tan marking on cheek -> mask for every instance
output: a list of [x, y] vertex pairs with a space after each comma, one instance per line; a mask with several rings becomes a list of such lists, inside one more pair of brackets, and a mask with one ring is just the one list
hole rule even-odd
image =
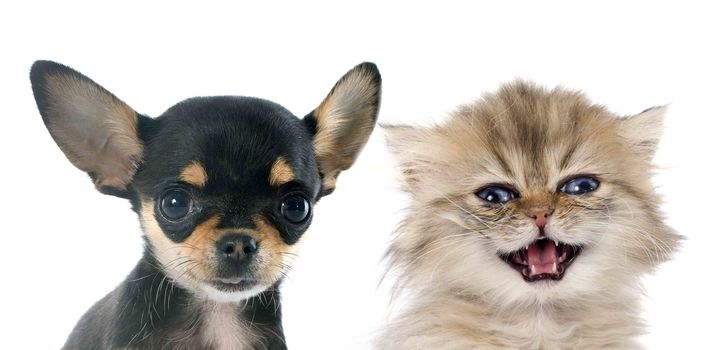
[[197, 161], [193, 161], [182, 170], [180, 174], [180, 179], [190, 184], [198, 187], [202, 187], [206, 184], [207, 180], [207, 174], [205, 170], [201, 164]]
[[188, 256], [195, 261], [200, 262], [197, 275], [206, 280], [214, 279], [216, 264], [215, 260], [216, 252], [216, 241], [219, 234], [217, 227], [220, 221], [219, 216], [213, 216], [197, 226], [189, 236], [181, 244], [188, 247]]
[[279, 186], [293, 180], [295, 176], [293, 170], [282, 156], [279, 156], [275, 161], [271, 168], [269, 176], [269, 183], [273, 186]]
[[258, 236], [261, 248], [266, 252], [268, 258], [265, 262], [264, 266], [261, 267], [263, 275], [270, 277], [275, 281], [282, 277], [287, 273], [294, 256], [301, 245], [301, 239], [293, 245], [288, 245], [282, 240], [280, 232], [263, 217], [255, 216], [254, 221], [257, 228], [255, 232]]
[[188, 287], [192, 287], [202, 280], [213, 278], [213, 270], [212, 261], [208, 258], [213, 252], [214, 246], [212, 237], [219, 220], [218, 217], [213, 217], [199, 225], [185, 241], [178, 243], [171, 241], [165, 234], [156, 220], [154, 212], [154, 202], [149, 200], [142, 203], [141, 214], [141, 222], [143, 230], [149, 241], [154, 255], [166, 273], [173, 279]]

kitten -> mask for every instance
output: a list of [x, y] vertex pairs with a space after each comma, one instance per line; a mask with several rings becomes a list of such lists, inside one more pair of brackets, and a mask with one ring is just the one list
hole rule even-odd
[[640, 275], [652, 272], [658, 264], [669, 259], [682, 238], [666, 225], [658, 208], [660, 200], [651, 183], [652, 161], [663, 127], [664, 107], [655, 107], [634, 116], [619, 118], [602, 106], [591, 103], [582, 93], [559, 88], [548, 90], [519, 80], [456, 110], [446, 122], [431, 127], [387, 126], [388, 144], [403, 174], [406, 189], [413, 197], [408, 216], [401, 224], [388, 251], [391, 273], [397, 275], [395, 294], [405, 293], [409, 302], [385, 329], [377, 344], [380, 349], [638, 349], [636, 338], [645, 328], [639, 315]]

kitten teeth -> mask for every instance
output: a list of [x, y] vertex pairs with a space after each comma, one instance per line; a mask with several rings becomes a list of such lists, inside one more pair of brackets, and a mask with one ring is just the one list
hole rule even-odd
[[559, 262], [563, 262], [566, 258], [567, 257], [567, 253], [565, 250], [561, 255], [558, 260]]
[[530, 265], [531, 272], [530, 273], [531, 276], [536, 275], [536, 270], [535, 265]]
[[559, 273], [558, 269], [558, 265], [555, 261], [554, 263], [553, 261], [552, 270], [555, 273]]
[[556, 247], [560, 246], [559, 245], [559, 242], [558, 241], [554, 241]]

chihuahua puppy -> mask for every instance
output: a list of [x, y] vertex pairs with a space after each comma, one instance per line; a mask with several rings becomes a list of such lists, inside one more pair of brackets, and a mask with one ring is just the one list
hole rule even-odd
[[49, 133], [72, 164], [89, 174], [99, 192], [128, 199], [140, 220], [146, 242], [143, 257], [122, 284], [98, 302], [79, 320], [63, 349], [286, 349], [279, 305], [279, 286], [311, 222], [313, 204], [334, 190], [339, 173], [351, 167], [373, 130], [379, 107], [381, 77], [374, 63], [361, 63], [342, 77], [318, 107], [301, 120], [278, 104], [258, 98], [230, 96], [191, 98], [180, 102], [155, 119], [140, 114], [95, 82], [69, 67], [51, 61], [37, 61], [29, 73], [38, 108]]

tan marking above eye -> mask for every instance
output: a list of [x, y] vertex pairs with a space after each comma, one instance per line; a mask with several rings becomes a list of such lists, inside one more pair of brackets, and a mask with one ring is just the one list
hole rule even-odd
[[197, 161], [193, 161], [182, 170], [180, 174], [180, 179], [190, 184], [198, 187], [202, 187], [206, 184], [207, 180], [207, 174], [205, 170], [201, 164]]
[[292, 169], [284, 158], [283, 156], [279, 156], [275, 161], [271, 168], [269, 175], [269, 183], [274, 186], [278, 186], [289, 182], [293, 180], [295, 175]]

